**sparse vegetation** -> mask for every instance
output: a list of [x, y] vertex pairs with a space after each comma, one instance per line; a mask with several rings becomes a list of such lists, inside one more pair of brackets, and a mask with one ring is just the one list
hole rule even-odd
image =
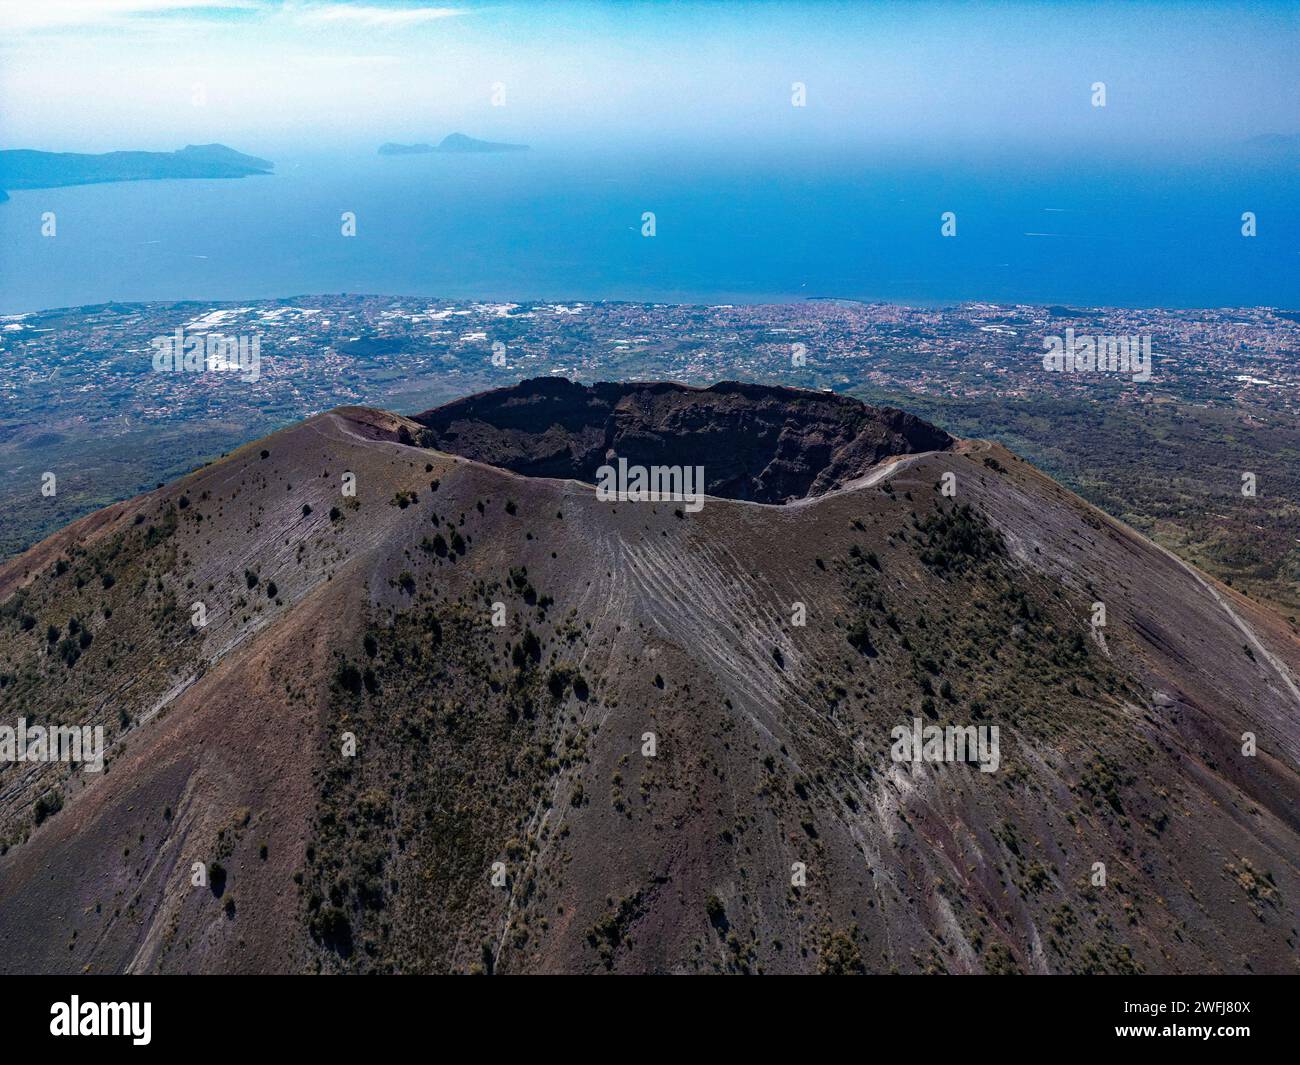
[[52, 790], [43, 794], [38, 798], [33, 807], [33, 820], [35, 825], [39, 826], [48, 818], [62, 809], [63, 805], [63, 796], [60, 790]]

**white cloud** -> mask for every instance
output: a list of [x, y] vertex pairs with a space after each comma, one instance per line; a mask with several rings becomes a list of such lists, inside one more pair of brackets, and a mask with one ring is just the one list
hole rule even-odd
[[389, 7], [343, 3], [319, 3], [294, 9], [297, 19], [302, 22], [315, 23], [347, 23], [371, 27], [395, 27], [415, 25], [462, 14], [464, 10], [455, 8], [422, 6], [414, 7]]
[[138, 25], [168, 16], [185, 22], [241, 13], [272, 18], [283, 17], [300, 24], [392, 28], [415, 26], [463, 14], [463, 8], [417, 5], [348, 3], [341, 0], [281, 4], [265, 0], [0, 0], [0, 30], [11, 32], [92, 29]]
[[27, 0], [0, 0], [0, 29], [13, 32], [34, 30], [73, 29], [110, 25], [143, 16], [150, 17], [184, 12], [190, 15], [199, 12], [211, 14], [226, 11], [253, 11], [263, 9], [263, 5], [255, 0], [41, 0], [40, 4]]

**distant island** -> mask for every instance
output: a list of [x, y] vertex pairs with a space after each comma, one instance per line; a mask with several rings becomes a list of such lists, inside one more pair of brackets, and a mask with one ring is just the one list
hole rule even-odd
[[266, 160], [241, 153], [221, 144], [191, 145], [173, 152], [119, 151], [100, 154], [60, 153], [31, 150], [0, 150], [0, 202], [8, 198], [3, 189], [37, 189], [109, 182], [185, 178], [232, 178], [269, 174], [275, 165]]
[[381, 155], [404, 155], [437, 153], [460, 154], [468, 154], [524, 151], [529, 149], [528, 145], [486, 141], [470, 137], [460, 133], [453, 133], [445, 137], [437, 146], [424, 143], [409, 144], [387, 143], [380, 146], [377, 152]]

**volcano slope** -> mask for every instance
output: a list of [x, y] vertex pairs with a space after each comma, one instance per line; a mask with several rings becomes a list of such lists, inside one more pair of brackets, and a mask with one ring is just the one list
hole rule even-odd
[[[0, 568], [0, 723], [102, 725], [108, 746], [104, 772], [52, 762], [0, 762], [0, 969], [10, 972], [1296, 972], [1300, 885], [1300, 647], [1282, 622], [1089, 506], [1004, 449], [834, 396], [746, 386], [579, 386], [531, 382], [410, 419], [355, 406], [323, 414], [235, 452], [169, 486], [90, 515]], [[675, 502], [603, 501], [583, 479], [612, 454], [647, 463], [674, 456], [703, 465], [715, 495], [695, 514]], [[999, 765], [895, 762], [893, 728], [922, 724], [998, 726]]]

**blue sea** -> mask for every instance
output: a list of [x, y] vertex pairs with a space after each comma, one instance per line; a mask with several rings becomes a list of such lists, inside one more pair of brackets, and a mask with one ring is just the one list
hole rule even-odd
[[[1300, 306], [1300, 230], [1295, 161], [1253, 165], [1227, 156], [1212, 163], [1144, 163], [1068, 154], [1036, 159], [989, 152], [977, 161], [908, 160], [861, 153], [578, 152], [538, 149], [521, 154], [275, 156], [275, 175], [234, 180], [153, 181], [14, 192], [0, 207], [0, 313], [118, 301], [235, 300], [346, 292], [491, 299], [620, 300], [700, 303], [781, 302], [828, 296], [923, 305], [965, 301], [1143, 307]], [[1242, 212], [1256, 213], [1258, 236], [1241, 236]], [[941, 237], [941, 214], [956, 214], [956, 237]], [[55, 212], [57, 236], [41, 236], [42, 213]], [[345, 210], [356, 215], [356, 237], [340, 235]], [[643, 212], [655, 213], [655, 237], [642, 236]]]

